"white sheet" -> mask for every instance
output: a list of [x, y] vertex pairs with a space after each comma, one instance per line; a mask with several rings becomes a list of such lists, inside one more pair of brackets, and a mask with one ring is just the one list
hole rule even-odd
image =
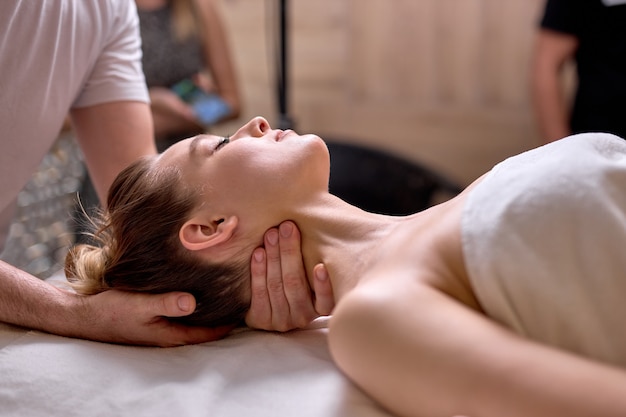
[[241, 329], [223, 340], [197, 345], [163, 349], [115, 345], [68, 338], [23, 329], [0, 323], [0, 416], [36, 417], [108, 416], [123, 417], [160, 416], [183, 417], [205, 416], [218, 417], [278, 417], [381, 417], [390, 416], [341, 374], [332, 361], [327, 346], [327, 318], [320, 318], [306, 329], [282, 334]]
[[278, 416], [319, 417], [346, 416], [380, 417], [388, 415], [345, 378], [332, 363], [326, 344], [326, 319], [320, 319], [309, 329], [282, 334], [245, 330], [220, 341], [198, 345], [164, 349], [113, 345], [67, 338], [0, 324], [0, 415], [25, 417], [34, 416], [62, 417], [81, 416], [185, 416], [239, 417], [244, 416], [273, 417]]

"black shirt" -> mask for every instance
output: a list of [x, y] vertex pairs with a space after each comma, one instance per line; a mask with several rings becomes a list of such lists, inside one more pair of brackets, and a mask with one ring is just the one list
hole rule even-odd
[[576, 36], [580, 43], [575, 55], [579, 83], [571, 119], [571, 128], [574, 133], [597, 131], [613, 133], [626, 138], [626, 4], [607, 6], [612, 1], [598, 0], [547, 0], [544, 16], [541, 21], [541, 27]]

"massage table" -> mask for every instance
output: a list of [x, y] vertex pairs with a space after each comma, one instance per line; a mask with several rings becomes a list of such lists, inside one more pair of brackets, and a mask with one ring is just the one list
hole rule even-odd
[[[304, 329], [281, 334], [247, 329], [238, 329], [224, 339], [208, 343], [172, 348], [159, 348], [116, 345], [62, 337], [0, 323], [0, 416], [33, 417], [111, 416], [120, 417], [162, 416], [183, 417], [205, 416], [218, 417], [353, 417], [386, 417], [391, 415], [377, 405], [341, 373], [331, 359], [327, 345], [328, 317], [321, 317]], [[56, 285], [63, 285], [56, 274], [49, 280]]]

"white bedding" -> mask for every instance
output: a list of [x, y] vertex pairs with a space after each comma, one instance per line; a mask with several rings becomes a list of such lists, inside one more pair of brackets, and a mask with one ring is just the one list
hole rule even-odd
[[44, 416], [48, 417], [97, 416], [133, 417], [148, 416], [274, 417], [278, 416], [301, 417], [379, 417], [390, 416], [345, 378], [332, 362], [327, 346], [327, 318], [320, 318], [306, 329], [282, 334], [248, 330], [237, 331], [223, 340], [204, 344], [165, 349], [114, 345], [62, 337], [15, 327], [0, 323], [0, 416]]

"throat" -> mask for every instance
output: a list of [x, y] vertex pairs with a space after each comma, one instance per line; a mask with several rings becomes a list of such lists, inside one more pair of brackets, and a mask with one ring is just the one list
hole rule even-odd
[[334, 297], [336, 303], [347, 293], [353, 289], [376, 262], [380, 247], [402, 218], [369, 213], [357, 208], [338, 199], [328, 201], [322, 206], [310, 211], [297, 222], [302, 234], [302, 250], [305, 261], [305, 265], [312, 287], [313, 271], [316, 264], [323, 263], [328, 271], [333, 289]]

